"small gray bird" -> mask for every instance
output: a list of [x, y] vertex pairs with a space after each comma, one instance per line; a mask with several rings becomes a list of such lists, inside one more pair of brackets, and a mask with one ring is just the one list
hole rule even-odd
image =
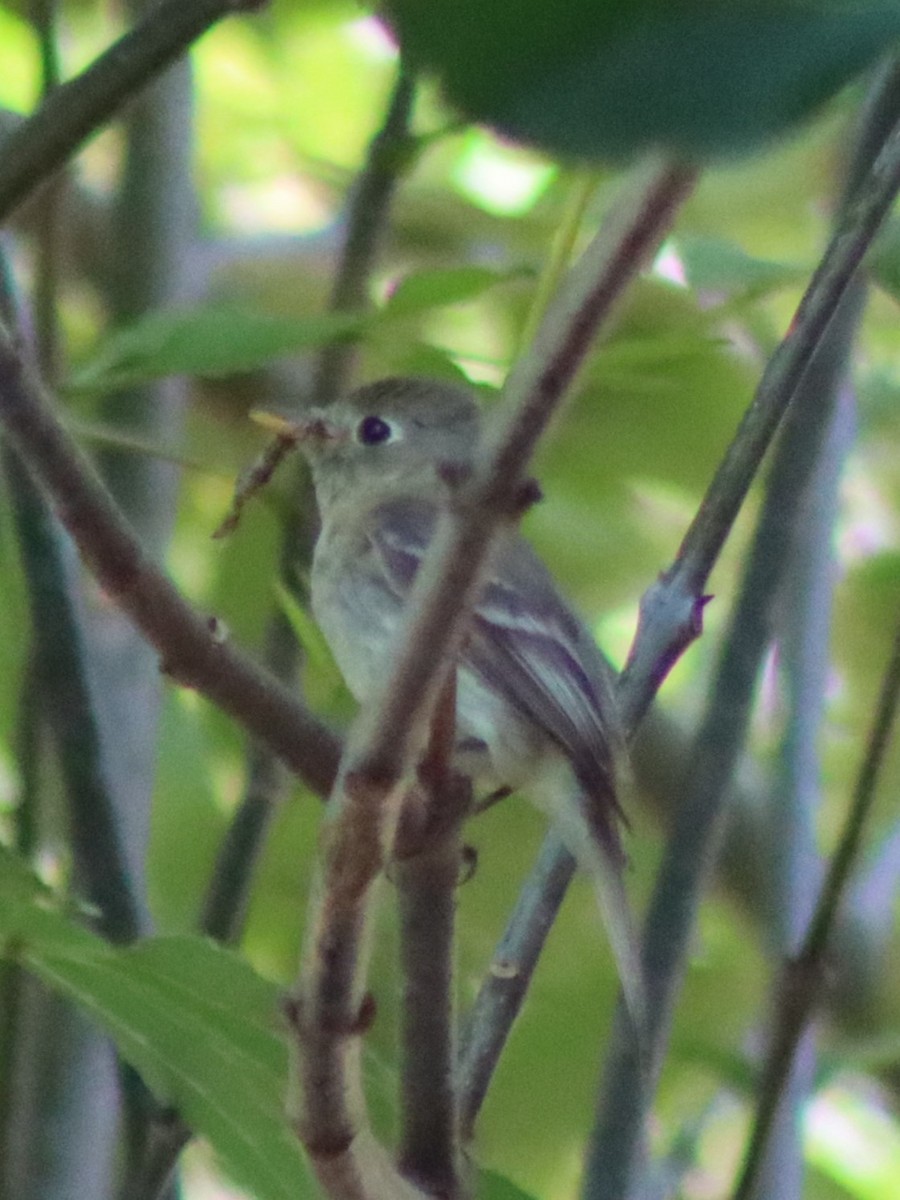
[[[642, 974], [622, 874], [625, 861], [620, 838], [619, 783], [626, 758], [612, 671], [587, 630], [562, 599], [549, 573], [525, 540], [511, 528], [496, 539], [457, 666], [457, 765], [479, 786], [495, 789], [523, 787], [548, 811], [570, 852], [593, 878], [631, 1014], [639, 1029], [643, 1022]], [[362, 702], [382, 683], [404, 606], [448, 492], [445, 469], [470, 465], [479, 443], [480, 427], [478, 407], [464, 388], [424, 379], [390, 378], [363, 387], [325, 410], [310, 413], [292, 428], [311, 466], [322, 526], [312, 561], [312, 611], [354, 696]]]

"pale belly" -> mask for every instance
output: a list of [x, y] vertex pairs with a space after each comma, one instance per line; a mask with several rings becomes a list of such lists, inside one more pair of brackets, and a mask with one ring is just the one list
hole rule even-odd
[[[367, 586], [362, 556], [351, 569], [329, 570], [329, 556], [346, 554], [346, 549], [325, 537], [317, 546], [311, 588], [312, 612], [328, 643], [350, 691], [360, 703], [367, 701], [386, 682], [402, 615], [401, 603], [380, 589]], [[546, 735], [525, 719], [499, 694], [483, 685], [482, 681], [462, 664], [457, 675], [457, 768], [471, 775], [479, 788], [519, 787], [529, 781], [548, 746]]]

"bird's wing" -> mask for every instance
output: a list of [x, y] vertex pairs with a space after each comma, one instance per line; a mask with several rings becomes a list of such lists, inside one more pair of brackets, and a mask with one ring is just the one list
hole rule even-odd
[[[577, 783], [576, 793], [549, 798], [562, 840], [591, 877], [639, 1042], [645, 1025], [646, 1005], [639, 944], [623, 880], [624, 855], [618, 830], [622, 816], [617, 797], [617, 778], [625, 761], [624, 742], [613, 687], [614, 674], [588, 632], [561, 599], [549, 573], [525, 541], [513, 536], [499, 543], [482, 586], [460, 661], [488, 687], [556, 742], [571, 763]], [[438, 509], [420, 501], [399, 501], [383, 507], [377, 515], [372, 534], [391, 588], [399, 595], [408, 592], [436, 524]]]
[[[588, 632], [561, 599], [547, 570], [524, 540], [514, 535], [499, 543], [480, 592], [461, 660], [482, 682], [556, 742], [568, 758], [588, 799], [592, 832], [621, 858], [617, 824], [621, 818], [616, 783], [625, 753], [613, 686], [613, 673]], [[382, 506], [372, 534], [393, 587], [400, 593], [408, 591], [436, 523], [437, 509], [423, 502], [405, 500]]]

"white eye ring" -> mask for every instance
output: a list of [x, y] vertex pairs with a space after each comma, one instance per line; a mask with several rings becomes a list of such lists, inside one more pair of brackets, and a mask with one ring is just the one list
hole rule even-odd
[[355, 430], [355, 440], [361, 444], [367, 446], [385, 445], [399, 440], [402, 436], [402, 431], [398, 425], [375, 414], [371, 414], [364, 417], [360, 420]]

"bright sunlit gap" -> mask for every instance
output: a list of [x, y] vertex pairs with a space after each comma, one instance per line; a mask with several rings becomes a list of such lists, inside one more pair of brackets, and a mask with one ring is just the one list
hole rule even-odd
[[394, 61], [398, 56], [397, 48], [386, 27], [380, 19], [374, 16], [366, 16], [350, 22], [346, 27], [349, 39], [368, 57], [373, 61], [382, 63]]
[[483, 133], [473, 132], [466, 136], [466, 146], [452, 175], [453, 184], [473, 202], [492, 214], [500, 216], [519, 216], [529, 211], [544, 193], [558, 172], [558, 168], [531, 152], [503, 145]]
[[864, 1080], [845, 1076], [818, 1093], [807, 1108], [805, 1123], [808, 1158], [823, 1172], [860, 1200], [883, 1200], [897, 1194], [900, 1177], [900, 1131], [872, 1085]]
[[0, 10], [0, 105], [18, 111], [27, 111], [35, 102], [35, 68], [38, 58], [34, 36], [26, 23], [6, 10]]
[[320, 230], [331, 220], [332, 214], [320, 188], [293, 175], [261, 181], [228, 183], [220, 190], [219, 203], [222, 219], [231, 230], [245, 234], [264, 233], [306, 233]]
[[651, 268], [653, 274], [682, 288], [687, 288], [688, 283], [683, 262], [672, 240], [666, 240], [658, 252]]
[[837, 528], [837, 552], [839, 560], [845, 568], [898, 546], [898, 529], [896, 516], [890, 509], [886, 498], [872, 474], [870, 461], [851, 457], [844, 471], [841, 500], [842, 509]]

